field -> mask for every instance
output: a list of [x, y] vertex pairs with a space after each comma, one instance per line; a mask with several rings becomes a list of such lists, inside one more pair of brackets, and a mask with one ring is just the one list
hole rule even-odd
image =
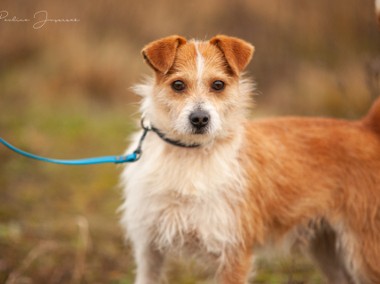
[[[122, 154], [128, 143], [129, 134], [138, 128], [138, 99], [129, 88], [150, 72], [141, 59], [140, 50], [146, 42], [171, 34], [181, 34], [187, 37], [206, 38], [218, 33], [243, 37], [255, 45], [256, 53], [247, 73], [257, 81], [256, 105], [252, 118], [280, 115], [312, 115], [341, 117], [352, 119], [360, 117], [380, 93], [380, 33], [375, 20], [372, 0], [347, 0], [342, 8], [342, 1], [303, 1], [299, 0], [235, 1], [220, 0], [179, 2], [174, 0], [154, 1], [90, 1], [79, 1], [71, 5], [63, 1], [39, 1], [3, 0], [0, 5], [0, 11], [8, 11], [8, 19], [30, 19], [30, 21], [6, 21], [0, 15], [0, 136], [21, 148], [42, 155], [68, 159], [93, 156]], [[129, 245], [125, 241], [119, 222], [118, 208], [122, 200], [117, 180], [122, 166], [106, 165], [75, 167], [47, 164], [20, 157], [0, 146], [0, 283], [105, 283], [126, 284], [133, 283], [134, 264]], [[278, 256], [271, 260], [259, 260], [255, 283], [304, 284], [323, 283], [320, 276], [309, 262], [300, 256], [288, 257]], [[169, 270], [168, 283], [188, 284], [193, 283], [208, 283], [204, 275], [190, 264], [186, 266], [176, 263]], [[38, 29], [33, 29], [34, 13], [46, 10], [51, 18], [78, 18], [79, 22], [56, 23], [50, 22]]]

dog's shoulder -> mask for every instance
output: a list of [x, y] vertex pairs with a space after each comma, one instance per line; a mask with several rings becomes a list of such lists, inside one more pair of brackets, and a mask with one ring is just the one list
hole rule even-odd
[[380, 134], [380, 98], [373, 103], [373, 104], [366, 116], [362, 120], [364, 125], [369, 127], [377, 133]]

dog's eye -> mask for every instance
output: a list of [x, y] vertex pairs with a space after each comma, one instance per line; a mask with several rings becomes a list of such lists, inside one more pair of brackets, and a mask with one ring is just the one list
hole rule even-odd
[[180, 80], [178, 80], [174, 81], [171, 85], [171, 86], [174, 90], [178, 92], [183, 91], [186, 87], [185, 83], [184, 82]]
[[211, 88], [216, 91], [220, 91], [224, 89], [225, 85], [223, 81], [219, 80], [217, 80], [213, 82]]

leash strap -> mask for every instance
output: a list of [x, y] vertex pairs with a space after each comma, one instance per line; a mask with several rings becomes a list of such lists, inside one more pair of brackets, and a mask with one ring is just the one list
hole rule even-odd
[[9, 143], [0, 137], [0, 143], [15, 152], [26, 157], [37, 160], [56, 164], [67, 165], [89, 165], [109, 163], [113, 163], [117, 164], [133, 162], [139, 160], [142, 154], [142, 150], [141, 149], [143, 141], [144, 140], [149, 129], [144, 129], [143, 133], [139, 141], [138, 145], [136, 149], [133, 153], [127, 155], [115, 156], [105, 156], [89, 158], [70, 160], [54, 159], [40, 156], [29, 153], [18, 148]]
[[13, 151], [19, 154], [29, 158], [45, 162], [64, 165], [89, 165], [109, 163], [114, 163], [116, 164], [130, 162], [134, 162], [138, 160], [141, 154], [141, 150], [139, 154], [136, 151], [131, 154], [123, 156], [106, 156], [89, 158], [69, 160], [55, 159], [40, 156], [29, 153], [18, 148], [9, 143], [0, 137], [0, 143], [7, 147]]

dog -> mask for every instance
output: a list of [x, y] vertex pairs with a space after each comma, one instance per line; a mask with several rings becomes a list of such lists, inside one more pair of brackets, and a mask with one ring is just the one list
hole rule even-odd
[[[255, 47], [240, 38], [218, 35], [207, 41], [188, 40], [176, 35], [163, 38], [146, 45], [142, 51], [145, 61], [154, 71], [154, 77], [134, 89], [142, 98], [143, 127], [151, 129], [142, 145], [142, 155], [139, 161], [125, 167], [121, 178], [124, 191], [121, 222], [133, 246], [137, 267], [136, 284], [159, 283], [167, 256], [193, 257], [212, 272], [216, 283], [231, 284], [247, 283], [254, 260], [261, 248], [301, 244], [325, 275], [328, 283], [380, 283], [380, 99], [375, 103], [365, 117], [356, 121], [350, 121], [324, 118], [308, 118], [290, 117], [251, 121], [247, 119], [252, 103], [253, 82], [244, 78], [243, 72], [251, 59]], [[141, 133], [135, 137], [130, 149], [135, 149]]]

